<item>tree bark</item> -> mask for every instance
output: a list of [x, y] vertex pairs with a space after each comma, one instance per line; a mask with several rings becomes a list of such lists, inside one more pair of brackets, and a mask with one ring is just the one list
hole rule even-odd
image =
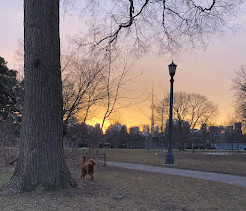
[[60, 56], [59, 19], [59, 0], [24, 0], [24, 25], [25, 79], [24, 83], [25, 93], [23, 120], [21, 132], [21, 140], [17, 165], [13, 176], [5, 189], [7, 192], [18, 193], [16, 192], [30, 191], [37, 187], [43, 187], [48, 189], [69, 187], [77, 185], [71, 175], [64, 160], [62, 142], [63, 125], [62, 122], [62, 86], [61, 79]]

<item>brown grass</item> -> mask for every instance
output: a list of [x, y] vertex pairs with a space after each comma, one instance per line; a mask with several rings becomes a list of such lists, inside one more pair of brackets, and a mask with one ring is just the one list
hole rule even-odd
[[[73, 175], [78, 180], [78, 187], [66, 190], [50, 191], [37, 190], [32, 192], [20, 194], [16, 196], [0, 196], [0, 210], [64, 210], [245, 210], [246, 204], [245, 198], [246, 194], [246, 189], [231, 185], [195, 179], [176, 176], [149, 173], [145, 172], [118, 168], [97, 166], [95, 180], [91, 181], [89, 177], [84, 180], [79, 179], [81, 160], [74, 161], [68, 160], [69, 167]], [[8, 181], [14, 168], [1, 168], [0, 175], [0, 187]]]
[[[192, 153], [191, 151], [181, 152], [174, 150], [174, 157], [176, 165], [173, 167], [176, 168], [195, 170], [208, 171], [222, 173], [234, 174], [239, 175], [246, 176], [246, 153], [233, 153], [229, 155], [210, 155], [206, 154], [203, 150]], [[157, 150], [152, 150], [148, 151], [145, 149], [131, 149], [133, 150], [125, 149], [101, 149], [100, 152], [102, 153], [106, 152], [107, 160], [111, 161], [126, 162], [141, 164], [160, 166], [164, 163], [166, 154], [166, 152], [162, 153]]]

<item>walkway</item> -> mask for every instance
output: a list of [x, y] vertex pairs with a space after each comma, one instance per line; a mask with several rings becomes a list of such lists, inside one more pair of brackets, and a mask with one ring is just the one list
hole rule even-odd
[[128, 163], [114, 162], [107, 161], [107, 165], [129, 169], [145, 171], [166, 174], [175, 175], [194, 178], [208, 180], [217, 182], [221, 182], [236, 185], [242, 187], [246, 187], [246, 177], [227, 174], [216, 173], [199, 171], [188, 170], [172, 168], [146, 165]]

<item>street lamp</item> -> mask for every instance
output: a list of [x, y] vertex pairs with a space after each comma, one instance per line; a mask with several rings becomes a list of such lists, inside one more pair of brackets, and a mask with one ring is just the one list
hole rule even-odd
[[168, 64], [169, 69], [169, 73], [171, 78], [170, 81], [170, 104], [169, 121], [169, 128], [168, 145], [168, 151], [166, 157], [165, 164], [174, 164], [174, 160], [172, 148], [173, 148], [173, 136], [172, 132], [173, 124], [172, 118], [173, 110], [173, 87], [174, 77], [177, 65], [176, 65], [172, 62], [169, 66]]

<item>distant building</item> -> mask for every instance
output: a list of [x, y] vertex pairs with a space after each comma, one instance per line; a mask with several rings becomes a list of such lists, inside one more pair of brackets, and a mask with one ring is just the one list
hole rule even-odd
[[206, 124], [202, 124], [200, 130], [202, 132], [207, 132], [207, 125]]
[[219, 135], [220, 133], [224, 133], [225, 131], [225, 130], [224, 126], [220, 126], [219, 125], [218, 130]]
[[127, 133], [127, 127], [128, 126], [124, 125], [121, 127], [121, 131], [125, 133]]
[[115, 123], [117, 124], [111, 124], [106, 131], [106, 133], [111, 133], [120, 132], [122, 127], [123, 126], [119, 123]]
[[225, 129], [225, 142], [231, 142], [229, 143], [235, 142], [235, 136], [233, 128], [233, 126], [226, 126]]
[[131, 127], [129, 131], [129, 134], [132, 135], [138, 135], [139, 133], [139, 127]]
[[151, 134], [150, 133], [150, 126], [148, 125], [144, 125], [143, 128], [142, 133], [145, 138], [149, 138]]
[[233, 126], [226, 126], [225, 129], [225, 133], [228, 134], [232, 134], [233, 132]]
[[154, 129], [154, 133], [159, 133], [159, 126], [155, 126]]
[[150, 126], [148, 125], [144, 125], [143, 128], [142, 133], [143, 131], [143, 134], [151, 132], [150, 131]]
[[140, 127], [131, 127], [129, 130], [129, 137], [128, 148], [137, 148], [139, 149], [146, 148], [146, 140], [144, 136], [140, 133], [139, 128]]
[[234, 130], [236, 134], [240, 134], [241, 136], [242, 133], [242, 129], [241, 131], [242, 125], [242, 123], [240, 122], [236, 122], [234, 125]]
[[215, 142], [216, 144], [218, 140], [219, 128], [215, 126], [210, 126], [209, 129], [209, 137], [211, 146], [214, 146]]
[[214, 126], [210, 126], [209, 128], [209, 132], [213, 134], [218, 135], [219, 129], [218, 127]]

